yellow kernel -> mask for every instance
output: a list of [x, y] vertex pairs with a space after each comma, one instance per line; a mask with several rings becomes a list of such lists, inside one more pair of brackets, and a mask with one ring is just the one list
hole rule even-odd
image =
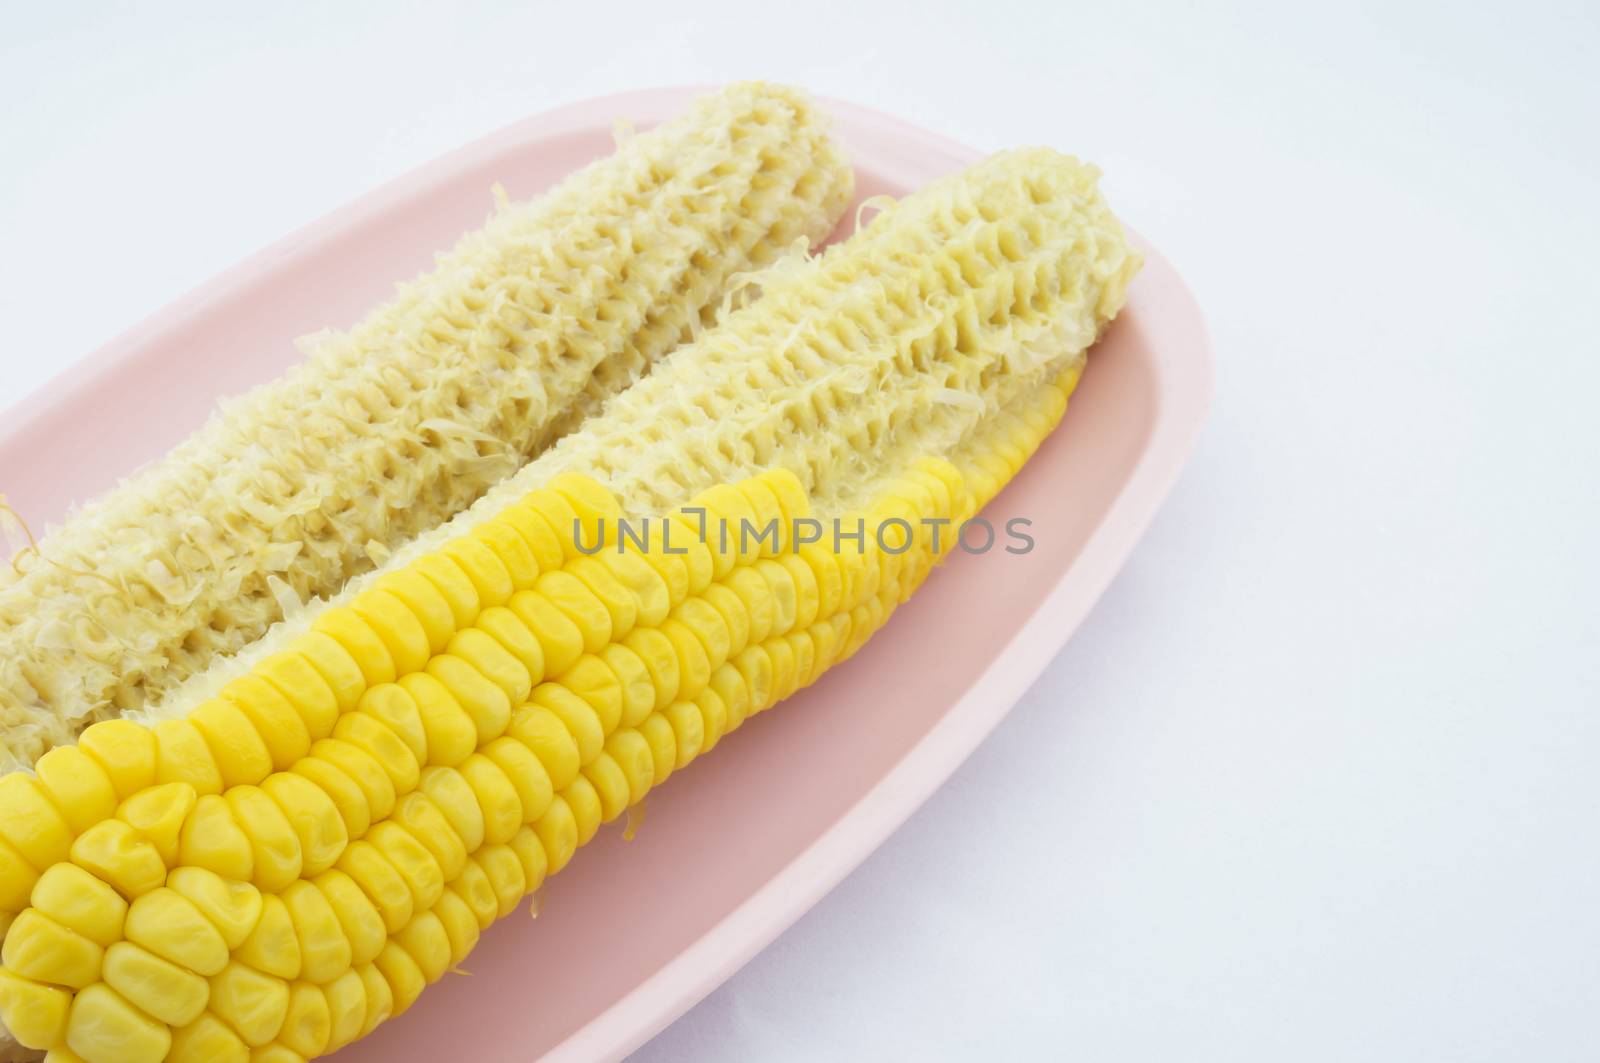
[[[613, 624], [611, 612], [590, 587], [570, 572], [557, 570], [543, 573], [535, 585], [537, 596], [547, 601], [563, 614], [580, 633], [584, 650], [591, 653], [597, 652], [612, 640]], [[517, 605], [515, 598], [511, 606], [531, 627], [535, 626]], [[559, 676], [563, 671], [550, 665], [550, 674]], [[546, 643], [547, 659], [550, 655], [550, 646]]]
[[338, 739], [323, 739], [314, 744], [311, 751], [311, 758], [323, 760], [337, 768], [357, 785], [363, 793], [371, 822], [382, 821], [392, 809], [396, 796], [394, 784], [390, 776], [373, 756], [355, 744]]
[[577, 578], [602, 604], [611, 619], [611, 640], [621, 639], [638, 622], [639, 602], [629, 590], [618, 580], [609, 567], [592, 557], [582, 557], [570, 562], [563, 571]]
[[617, 762], [608, 752], [603, 751], [593, 761], [585, 766], [582, 774], [593, 786], [601, 802], [603, 822], [610, 822], [619, 816], [628, 806], [630, 795], [628, 776]]
[[497, 514], [494, 522], [502, 523], [516, 531], [528, 546], [540, 572], [560, 568], [565, 558], [561, 537], [546, 519], [531, 507], [520, 501]]
[[489, 743], [480, 752], [500, 767], [510, 781], [517, 794], [520, 809], [519, 824], [536, 820], [547, 809], [553, 793], [550, 777], [539, 760], [528, 747], [508, 736]]
[[392, 662], [397, 676], [420, 670], [431, 654], [428, 636], [421, 623], [399, 598], [383, 590], [371, 589], [361, 593], [350, 603], [350, 607], [381, 640]]
[[751, 537], [761, 536], [760, 553], [762, 558], [772, 558], [785, 551], [791, 537], [789, 528], [777, 499], [770, 488], [759, 478], [750, 478], [738, 482], [733, 485], [749, 502], [755, 514]]
[[331, 1025], [326, 1051], [332, 1052], [358, 1038], [365, 1021], [367, 1010], [366, 991], [360, 975], [356, 970], [350, 969], [322, 988], [329, 1010]]
[[778, 468], [760, 473], [755, 479], [768, 489], [779, 506], [785, 526], [792, 529], [795, 521], [811, 516], [812, 509], [804, 487], [796, 475], [788, 469]]
[[559, 680], [560, 684], [592, 707], [601, 722], [602, 730], [608, 733], [619, 725], [623, 711], [623, 696], [621, 682], [616, 674], [602, 658], [586, 653]]
[[684, 563], [688, 579], [686, 590], [686, 599], [701, 595], [716, 577], [716, 565], [709, 547], [702, 541], [697, 533], [697, 526], [679, 514], [669, 514], [664, 519], [661, 552], [679, 556]]
[[820, 594], [815, 575], [811, 567], [800, 556], [791, 553], [780, 556], [776, 562], [787, 573], [795, 594], [795, 615], [792, 628], [806, 628], [817, 619], [820, 606]]
[[374, 966], [381, 972], [392, 994], [391, 1017], [403, 1014], [415, 1001], [427, 984], [425, 978], [415, 962], [397, 942], [390, 941], [374, 962]]
[[448, 820], [430, 798], [422, 792], [413, 792], [400, 799], [390, 821], [399, 824], [426, 848], [438, 864], [445, 881], [453, 879], [458, 873], [467, 856], [467, 851]]
[[416, 914], [413, 919], [394, 939], [416, 963], [425, 980], [430, 983], [437, 981], [449, 969], [451, 951], [449, 939], [439, 918], [431, 911], [424, 911]]
[[427, 577], [413, 567], [408, 567], [386, 574], [375, 582], [375, 588], [387, 592], [402, 602], [421, 625], [427, 637], [430, 654], [440, 652], [456, 630], [455, 617], [447, 600]]
[[393, 996], [389, 984], [375, 964], [370, 963], [360, 968], [358, 972], [363, 984], [366, 1002], [366, 1011], [359, 1035], [364, 1037], [393, 1014]]
[[[644, 556], [632, 551], [621, 552], [608, 548], [592, 559], [587, 559], [572, 570], [583, 579], [581, 568], [596, 562], [608, 571], [612, 579], [631, 596], [635, 606], [633, 624], [653, 627], [664, 619], [687, 586], [687, 573], [676, 558], [663, 558], [655, 552]], [[669, 574], [674, 577], [670, 584], [667, 578]]]
[[281, 894], [294, 926], [300, 946], [302, 964], [301, 979], [321, 985], [335, 978], [350, 966], [352, 955], [350, 944], [327, 897], [310, 882], [299, 880], [288, 885]]
[[157, 750], [153, 731], [126, 719], [113, 719], [93, 724], [80, 735], [77, 746], [105, 771], [119, 798], [124, 798], [152, 784], [155, 779]]
[[544, 674], [551, 677], [561, 675], [585, 650], [585, 635], [576, 622], [548, 598], [536, 591], [523, 591], [514, 596], [507, 606], [522, 622], [539, 642], [544, 656]]
[[0, 837], [10, 844], [35, 870], [43, 870], [67, 857], [73, 842], [73, 831], [38, 779], [24, 772], [14, 772], [0, 777]]
[[479, 742], [487, 741], [503, 733], [511, 712], [511, 702], [504, 689], [487, 678], [473, 666], [453, 654], [445, 654], [430, 659], [426, 671], [441, 683], [472, 720], [477, 731]]
[[249, 839], [235, 821], [227, 804], [219, 795], [207, 795], [200, 798], [182, 827], [177, 863], [207, 868], [228, 879], [249, 880], [253, 871], [253, 857]]
[[393, 730], [372, 716], [360, 711], [342, 716], [334, 730], [334, 737], [356, 746], [377, 761], [389, 777], [397, 793], [407, 792], [415, 787], [420, 767], [417, 758]]
[[253, 864], [251, 881], [264, 892], [276, 892], [301, 875], [303, 860], [299, 840], [279, 806], [261, 789], [251, 786], [241, 786], [229, 790], [225, 797], [233, 817], [250, 840]]
[[453, 626], [458, 629], [470, 626], [481, 609], [478, 592], [465, 571], [453, 560], [441, 552], [434, 552], [417, 559], [408, 569], [422, 574], [444, 598], [452, 614]]
[[487, 929], [499, 916], [499, 901], [486, 874], [476, 861], [469, 859], [461, 875], [447, 890], [460, 898], [473, 914], [477, 921], [480, 930]]
[[104, 951], [98, 944], [56, 922], [36, 910], [28, 909], [19, 914], [12, 923], [0, 952], [6, 969], [33, 980], [80, 989], [99, 980]]
[[771, 688], [768, 705], [774, 705], [794, 692], [797, 685], [797, 661], [795, 651], [785, 635], [773, 638], [763, 645], [772, 668]]
[[[755, 543], [755, 533], [760, 530], [761, 523], [749, 499], [732, 484], [723, 483], [714, 486], [695, 497], [693, 505], [703, 511], [706, 524], [706, 537], [716, 559], [718, 579], [724, 579], [735, 565], [747, 564], [759, 555], [759, 545]], [[696, 513], [690, 519], [699, 519]]]
[[[481, 613], [475, 624], [476, 629], [490, 636], [523, 667], [530, 677], [530, 686], [542, 681], [545, 674], [545, 657], [540, 641], [523, 621], [509, 607], [497, 606]], [[514, 697], [514, 703], [519, 704], [526, 699], [526, 690], [518, 697]]]
[[656, 704], [653, 709], [660, 711], [674, 700], [690, 698], [707, 684], [712, 666], [703, 644], [691, 628], [679, 620], [670, 618], [661, 625], [661, 631], [670, 640], [678, 661], [680, 682], [672, 697]]
[[746, 652], [760, 654], [760, 647], [749, 647], [738, 656], [713, 674], [707, 689], [713, 690], [719, 697], [726, 711], [727, 724], [725, 733], [738, 728], [748, 716], [759, 710], [761, 706], [755, 702], [743, 671], [738, 664]]
[[389, 933], [395, 933], [410, 920], [414, 910], [413, 894], [405, 879], [375, 844], [365, 839], [351, 844], [342, 855], [337, 866], [354, 880], [373, 903], [382, 917]]
[[[237, 707], [251, 723], [267, 750], [274, 770], [286, 770], [308, 753], [312, 741], [307, 722], [286, 696], [259, 675], [252, 673], [240, 677], [227, 684], [219, 696]], [[330, 689], [321, 703], [324, 710], [331, 707], [336, 710]]]
[[218, 767], [203, 736], [191, 720], [185, 719], [166, 719], [156, 724], [154, 728], [158, 751], [155, 782], [159, 784], [179, 782], [190, 784], [197, 794], [215, 794], [223, 791], [223, 781]]
[[579, 749], [580, 763], [588, 763], [602, 749], [605, 732], [599, 716], [591, 706], [559, 683], [545, 683], [534, 689], [530, 697], [531, 703], [546, 709], [556, 716], [571, 735]]
[[793, 660], [793, 676], [786, 689], [784, 696], [790, 696], [798, 689], [808, 684], [815, 668], [816, 648], [809, 630], [797, 630], [786, 635], [783, 640], [790, 648]]
[[674, 619], [686, 625], [698, 638], [708, 658], [709, 667], [714, 669], [725, 662], [731, 651], [732, 634], [726, 621], [718, 610], [703, 598], [692, 598], [682, 603], [672, 614]]
[[228, 880], [207, 869], [196, 867], [178, 867], [168, 875], [167, 885], [189, 900], [215, 926], [230, 950], [237, 948], [246, 940], [259, 921], [263, 905], [262, 894], [250, 883]]
[[327, 635], [336, 641], [356, 663], [366, 686], [395, 681], [397, 673], [394, 659], [378, 633], [354, 610], [346, 606], [337, 606], [322, 612], [312, 624], [312, 632]]
[[557, 794], [546, 813], [533, 827], [549, 860], [547, 874], [554, 874], [563, 869], [573, 856], [577, 847], [577, 823], [570, 806], [562, 794]]
[[218, 973], [228, 963], [229, 949], [220, 932], [195, 904], [173, 889], [163, 887], [135, 899], [130, 906], [125, 923], [125, 939], [204, 977]]
[[506, 570], [513, 591], [530, 587], [536, 579], [541, 569], [529, 545], [515, 529], [498, 520], [491, 520], [477, 527], [471, 534], [471, 538], [487, 547]]
[[282, 1044], [274, 1043], [251, 1050], [249, 1063], [306, 1063], [305, 1058]]
[[764, 558], [752, 567], [754, 572], [765, 581], [773, 608], [773, 622], [767, 637], [784, 634], [795, 627], [798, 619], [800, 606], [799, 595], [790, 571], [777, 561]]
[[210, 1011], [222, 1019], [251, 1047], [265, 1045], [278, 1036], [288, 1014], [289, 986], [287, 981], [234, 961], [210, 980]]
[[552, 530], [562, 550], [562, 561], [556, 565], [544, 566], [547, 570], [556, 568], [567, 560], [580, 556], [577, 540], [580, 535], [585, 546], [595, 543], [601, 538], [602, 523], [598, 518], [586, 523], [582, 521], [572, 503], [559, 493], [548, 490], [537, 490], [525, 496], [519, 506], [541, 518]]
[[262, 782], [261, 789], [277, 804], [298, 840], [301, 853], [301, 876], [312, 877], [332, 866], [348, 842], [347, 828], [338, 808], [326, 792], [300, 774], [281, 772], [270, 776]]
[[286, 980], [298, 977], [301, 967], [300, 949], [293, 922], [281, 897], [274, 895], [264, 895], [262, 912], [256, 926], [234, 954], [236, 960], [260, 971]]
[[0, 838], [0, 913], [14, 914], [28, 905], [28, 899], [39, 878], [39, 872], [9, 843]]
[[505, 603], [516, 589], [509, 571], [506, 566], [485, 543], [469, 535], [454, 539], [445, 544], [438, 552], [456, 563], [471, 581], [478, 597], [480, 610]]
[[488, 844], [499, 844], [509, 839], [523, 823], [521, 802], [516, 789], [502, 768], [480, 752], [466, 759], [457, 769], [473, 791], [483, 815], [485, 826], [485, 839]]
[[161, 885], [167, 875], [167, 867], [156, 848], [128, 824], [118, 818], [98, 823], [76, 839], [71, 850], [71, 861], [88, 871], [130, 899], [145, 893]]
[[774, 658], [767, 652], [767, 644], [749, 646], [730, 663], [739, 671], [749, 693], [749, 714], [755, 714], [770, 706], [773, 702], [774, 678]]
[[220, 699], [212, 699], [201, 704], [190, 714], [189, 719], [200, 732], [220, 773], [224, 788], [236, 785], [257, 783], [272, 770], [272, 757], [265, 743], [248, 716], [233, 702]]
[[419, 785], [419, 792], [426, 794], [448, 822], [452, 832], [459, 840], [466, 854], [475, 851], [483, 842], [485, 822], [475, 793], [460, 772], [453, 768], [436, 766], [424, 770]]
[[676, 753], [674, 769], [683, 769], [703, 751], [706, 736], [704, 718], [698, 706], [691, 702], [677, 702], [668, 708], [663, 715], [672, 728]]
[[389, 727], [409, 748], [419, 763], [426, 763], [428, 756], [426, 733], [417, 703], [405, 687], [398, 684], [382, 684], [368, 689], [359, 702], [357, 711], [368, 714]]
[[329, 635], [312, 631], [290, 642], [287, 652], [271, 656], [258, 664], [254, 670], [289, 700], [305, 721], [313, 741], [329, 732], [339, 713], [350, 711], [368, 684], [358, 662], [338, 641]]
[[530, 826], [524, 826], [508, 844], [522, 865], [524, 873], [524, 893], [533, 893], [541, 886], [549, 871], [549, 860], [538, 833]]
[[748, 644], [755, 644], [765, 640], [775, 629], [778, 617], [771, 586], [754, 567], [748, 566], [735, 571], [724, 584], [737, 595], [749, 619]]
[[653, 766], [652, 786], [660, 786], [676, 768], [678, 755], [675, 730], [664, 713], [655, 713], [648, 717], [637, 730], [649, 747]]
[[693, 704], [700, 715], [703, 738], [701, 749], [702, 754], [709, 752], [717, 745], [723, 735], [737, 724], [730, 722], [730, 716], [726, 703], [716, 690], [709, 687], [695, 698]]
[[326, 872], [316, 878], [313, 883], [326, 897], [350, 945], [352, 965], [359, 966], [368, 963], [377, 955], [388, 935], [388, 930], [378, 909], [351, 877], [342, 871], [334, 869]]
[[750, 614], [739, 594], [724, 584], [714, 584], [706, 589], [702, 597], [705, 602], [713, 607], [724, 621], [729, 633], [729, 656], [741, 651], [750, 642]]
[[181, 831], [198, 800], [194, 787], [185, 782], [172, 782], [149, 788], [126, 799], [118, 809], [118, 818], [126, 822], [155, 846], [163, 861], [169, 866], [175, 866], [179, 859]]
[[414, 911], [429, 908], [436, 901], [444, 883], [442, 869], [426, 848], [401, 827], [392, 821], [374, 825], [367, 838], [383, 855], [399, 874], [411, 892]]
[[449, 765], [457, 764], [476, 749], [478, 739], [476, 726], [445, 686], [432, 675], [423, 672], [403, 677], [399, 684], [411, 695], [417, 707], [425, 738], [429, 763]]
[[77, 995], [72, 1004], [67, 1025], [66, 1042], [69, 1048], [87, 1063], [158, 1063], [166, 1057], [171, 1045], [170, 1030], [129, 1003], [111, 988], [102, 983], [88, 987]]
[[479, 940], [480, 932], [476, 917], [459, 894], [447, 889], [433, 909], [446, 933], [450, 948], [449, 962], [452, 967], [463, 962]]
[[278, 1039], [284, 1045], [308, 1059], [322, 1054], [326, 1050], [331, 1033], [332, 1024], [326, 997], [319, 987], [305, 982], [296, 982], [290, 987], [287, 1013]]
[[501, 919], [513, 912], [525, 894], [526, 879], [521, 862], [508, 845], [489, 845], [474, 856], [474, 861], [484, 872], [497, 899], [497, 915]]
[[166, 1063], [248, 1063], [250, 1056], [249, 1048], [220, 1018], [208, 1013], [204, 1013], [190, 1024], [174, 1030]]
[[520, 705], [526, 700], [533, 684], [529, 670], [498, 641], [486, 632], [475, 627], [460, 631], [454, 636], [447, 651], [449, 655], [465, 662], [504, 692], [509, 705]]
[[675, 697], [681, 680], [678, 657], [671, 640], [658, 628], [640, 628], [630, 633], [623, 643], [644, 667], [649, 682], [650, 698], [641, 711], [638, 705], [632, 705], [619, 722], [620, 726], [634, 726], [658, 706], [669, 703]]
[[206, 1008], [209, 992], [206, 980], [176, 964], [128, 941], [120, 941], [107, 949], [104, 959], [103, 980], [124, 998], [149, 1015], [170, 1026], [182, 1026], [194, 1021]]
[[593, 478], [577, 473], [568, 472], [559, 474], [548, 481], [542, 489], [531, 494], [530, 502], [536, 503], [539, 498], [557, 494], [571, 506], [575, 519], [581, 523], [586, 543], [598, 538], [602, 527], [608, 531], [614, 528], [621, 515], [621, 508], [614, 496]]
[[[618, 680], [621, 697], [621, 709], [618, 726], [628, 726], [653, 710], [658, 694], [655, 680], [641, 655], [628, 645], [613, 643], [602, 650], [599, 656]], [[631, 634], [637, 634], [641, 628]], [[571, 672], [566, 679], [571, 679]]]
[[117, 798], [111, 779], [104, 769], [82, 750], [74, 746], [61, 746], [46, 752], [35, 764], [36, 777], [75, 834], [114, 814]]
[[[327, 761], [308, 756], [296, 763], [290, 770], [319, 788], [333, 803], [344, 825], [347, 838], [363, 836], [370, 825], [370, 811], [362, 788], [346, 773]], [[235, 877], [248, 878], [247, 874]]]
[[627, 792], [624, 798], [624, 807], [641, 802], [654, 784], [654, 759], [649, 744], [638, 730], [624, 727], [609, 737], [606, 744], [606, 752], [620, 770], [624, 778]]
[[553, 790], [563, 790], [580, 769], [580, 753], [577, 743], [558, 717], [548, 709], [534, 703], [519, 710], [513, 715], [507, 734], [529, 748], [538, 758], [549, 776]]
[[73, 996], [64, 989], [43, 985], [0, 968], [0, 1020], [19, 1045], [32, 1049], [48, 1049], [60, 1044], [65, 1035], [68, 1012]]
[[817, 589], [817, 618], [825, 619], [832, 616], [841, 606], [843, 599], [844, 585], [839, 557], [821, 542], [813, 542], [802, 546], [798, 553], [799, 559], [808, 566]]
[[569, 786], [563, 796], [573, 815], [576, 826], [578, 846], [586, 845], [593, 838], [602, 822], [603, 808], [599, 793], [591, 781], [581, 773]]
[[32, 892], [32, 906], [58, 923], [103, 947], [107, 947], [121, 939], [127, 904], [112, 888], [75, 864], [61, 863], [52, 866], [39, 879]]

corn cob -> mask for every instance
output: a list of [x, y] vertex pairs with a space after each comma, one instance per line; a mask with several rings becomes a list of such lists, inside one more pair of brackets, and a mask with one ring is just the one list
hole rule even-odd
[[[928, 529], [969, 518], [1010, 478], [1062, 416], [1089, 346], [1116, 311], [1138, 262], [1096, 190], [1093, 170], [1047, 151], [1008, 153], [908, 198], [843, 245], [763, 279], [764, 297], [682, 350], [512, 479], [310, 615], [278, 626], [260, 645], [187, 686], [145, 718], [103, 721], [40, 760], [37, 774], [0, 778], [0, 909], [16, 913], [0, 952], [0, 1016], [21, 1044], [92, 1063], [174, 1060], [304, 1060], [333, 1051], [405, 1009], [599, 829], [745, 722], [851, 656], [914, 590], [955, 539]], [[799, 522], [812, 517], [875, 530], [903, 520], [905, 535], [867, 533], [857, 550], [803, 538]], [[655, 547], [622, 532], [624, 515], [654, 517]], [[772, 537], [720, 536], [711, 528], [776, 526]]]
[[262, 635], [289, 602], [331, 594], [386, 551], [451, 517], [634, 379], [711, 314], [731, 276], [770, 261], [801, 238], [817, 242], [829, 232], [851, 194], [851, 172], [827, 137], [822, 117], [796, 92], [743, 84], [702, 99], [681, 119], [632, 140], [537, 201], [503, 208], [423, 277], [346, 334], [322, 338], [305, 364], [231, 405], [176, 451], [76, 514], [0, 579], [0, 756], [25, 765], [98, 719], [160, 699], [175, 684]]

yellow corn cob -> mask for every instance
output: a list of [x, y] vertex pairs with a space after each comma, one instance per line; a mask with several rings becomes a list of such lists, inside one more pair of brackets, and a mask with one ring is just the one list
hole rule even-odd
[[[1087, 167], [1044, 151], [1007, 154], [915, 195], [821, 258], [766, 278], [764, 297], [682, 351], [506, 484], [308, 617], [281, 625], [260, 645], [187, 686], [146, 719], [102, 721], [0, 792], [0, 897], [24, 900], [0, 949], [0, 1016], [21, 1044], [87, 1063], [138, 1063], [164, 1059], [303, 1060], [333, 1051], [402, 1011], [597, 831], [743, 723], [851, 656], [917, 587], [965, 521], [1010, 478], [1062, 416], [1090, 344], [1118, 309], [1136, 264]], [[867, 528], [859, 550], [801, 534], [810, 518]], [[653, 517], [654, 547], [623, 534], [623, 515]], [[744, 524], [778, 531], [760, 540], [739, 533]]]
[[802, 237], [817, 242], [829, 232], [850, 196], [851, 172], [827, 138], [823, 120], [798, 93], [767, 85], [739, 85], [698, 101], [685, 117], [640, 136], [530, 204], [504, 205], [488, 223], [349, 333], [321, 339], [307, 363], [234, 403], [176, 451], [79, 512], [0, 578], [0, 761], [28, 763], [98, 718], [160, 699], [170, 687], [260, 636], [280, 615], [282, 601], [326, 595], [372, 565], [368, 544], [390, 549], [448, 519], [639, 375], [714, 309], [730, 277], [772, 260]]

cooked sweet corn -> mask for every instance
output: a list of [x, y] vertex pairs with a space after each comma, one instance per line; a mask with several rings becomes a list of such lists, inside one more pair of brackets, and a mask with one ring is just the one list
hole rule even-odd
[[[456, 513], [640, 375], [711, 313], [732, 276], [769, 262], [801, 238], [816, 242], [828, 234], [850, 197], [851, 174], [810, 103], [792, 90], [741, 84], [696, 102], [685, 117], [638, 137], [532, 202], [501, 206], [489, 222], [348, 333], [320, 338], [302, 367], [234, 402], [176, 451], [78, 512], [0, 574], [0, 757], [25, 764], [117, 710], [159, 701], [175, 684], [260, 636], [292, 597], [301, 601], [335, 592], [350, 577], [371, 568], [370, 546], [389, 550]], [[383, 610], [393, 600], [367, 599], [378, 615], [405, 616], [406, 631], [383, 631], [390, 649], [416, 653], [414, 613]], [[222, 778], [253, 768], [270, 736], [218, 757]], [[410, 605], [407, 589], [432, 598], [414, 579], [384, 590]], [[516, 555], [525, 550], [502, 535], [498, 544]], [[491, 546], [467, 540], [463, 554]]]
[[[127, 719], [93, 724], [81, 743], [120, 800], [112, 811], [100, 786], [69, 787], [61, 809], [29, 780], [0, 791], [12, 896], [32, 887], [4, 942], [0, 1017], [23, 1045], [94, 1063], [169, 1058], [300, 1059], [331, 1051], [405, 1010], [582, 845], [730, 732], [855, 653], [955, 544], [954, 531], [1010, 478], [1062, 416], [1088, 346], [1117, 309], [1137, 261], [1094, 189], [1094, 172], [1046, 151], [1004, 155], [889, 209], [850, 242], [766, 279], [763, 298], [681, 352], [517, 476], [301, 624], [291, 624], [159, 708], [150, 742]], [[298, 722], [291, 739], [266, 735], [257, 713], [214, 709], [259, 696], [264, 684], [280, 690]], [[683, 555], [648, 549], [619, 531], [624, 513], [676, 529]], [[805, 520], [868, 528], [855, 549], [800, 539]], [[737, 521], [775, 532], [752, 544]], [[752, 386], [772, 402], [748, 403]]]

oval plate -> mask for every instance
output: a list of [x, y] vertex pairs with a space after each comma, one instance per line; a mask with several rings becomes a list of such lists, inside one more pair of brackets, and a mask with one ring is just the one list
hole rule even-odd
[[[1210, 400], [1210, 358], [1199, 309], [1170, 265], [1141, 240], [1148, 263], [1131, 288], [1128, 307], [1096, 349], [1062, 425], [984, 515], [995, 523], [1026, 516], [1037, 545], [1029, 554], [955, 555], [860, 653], [786, 704], [747, 725], [648, 799], [648, 819], [630, 843], [613, 824], [542, 890], [537, 921], [524, 909], [489, 931], [465, 965], [473, 977], [446, 976], [405, 1015], [336, 1056], [343, 1063], [476, 1059], [486, 1063], [616, 1059], [631, 1051], [721, 983], [842, 879], [941, 784], [995, 726], [1064, 644], [1127, 557], [1186, 460]], [[676, 87], [590, 100], [524, 121], [413, 172], [248, 259], [81, 362], [0, 419], [0, 488], [30, 522], [49, 521], [175, 444], [201, 423], [219, 398], [273, 378], [295, 359], [295, 336], [353, 322], [487, 215], [494, 181], [515, 197], [531, 196], [612, 147], [614, 119], [648, 127], [679, 111], [696, 89]], [[980, 153], [858, 106], [825, 100], [858, 171], [858, 196], [901, 195], [980, 158]]]

